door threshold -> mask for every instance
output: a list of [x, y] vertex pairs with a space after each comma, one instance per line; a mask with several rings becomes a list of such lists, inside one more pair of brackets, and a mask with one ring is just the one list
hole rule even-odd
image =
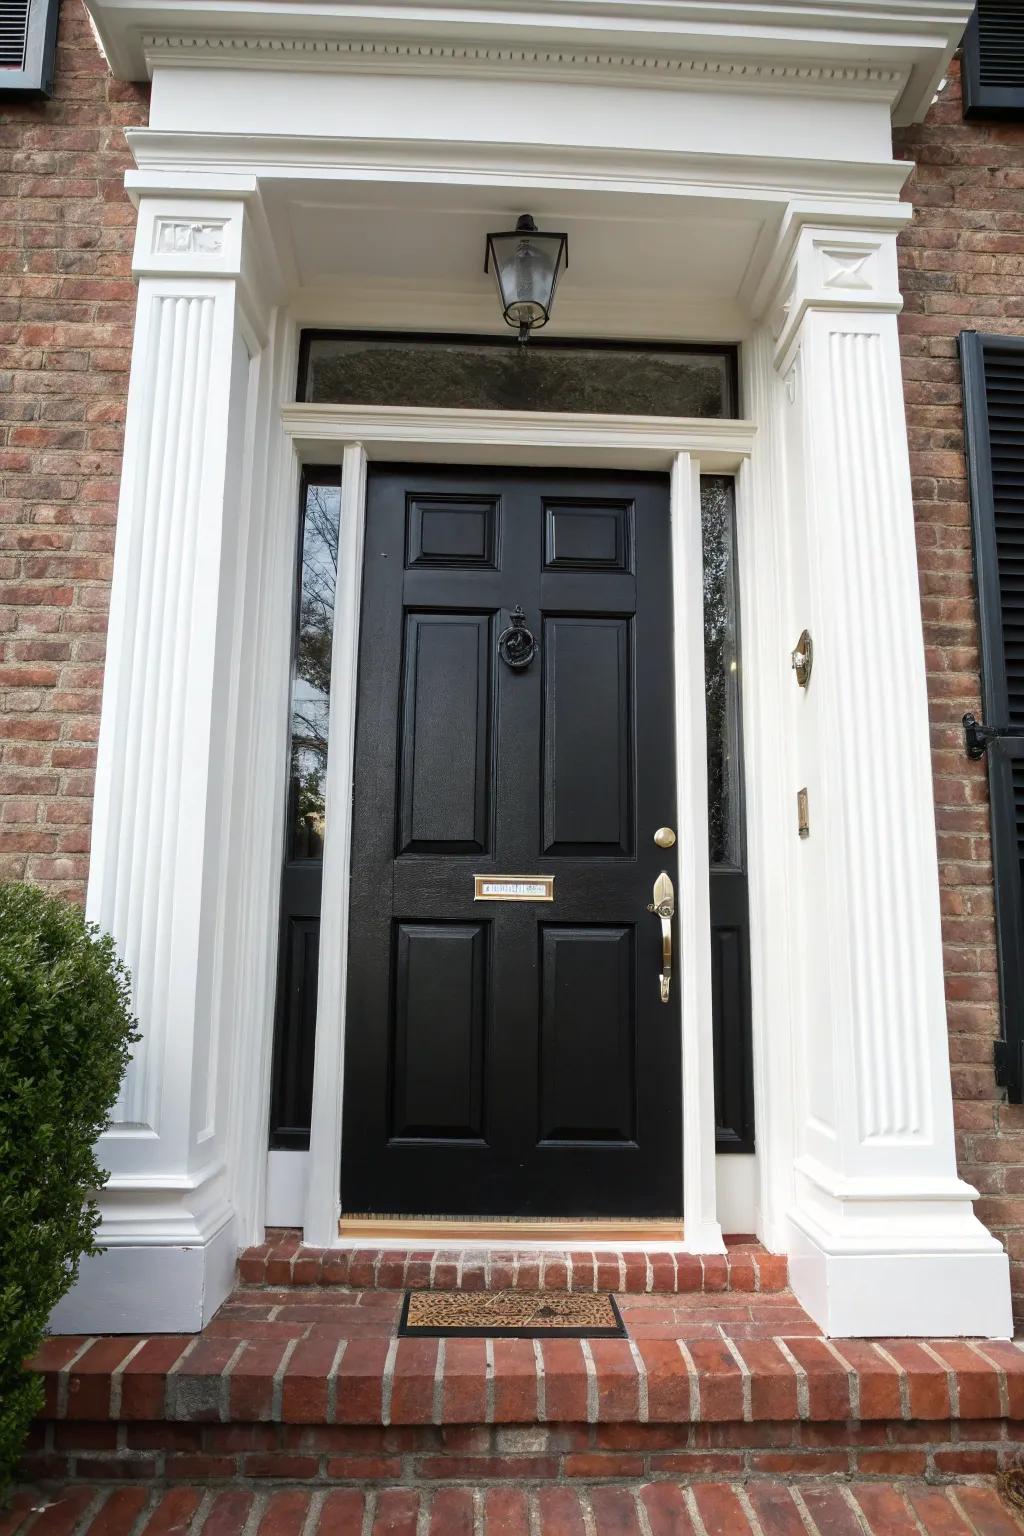
[[378, 1216], [370, 1214], [341, 1215], [338, 1226], [339, 1237], [345, 1241], [401, 1241], [450, 1246], [500, 1244], [512, 1247], [526, 1243], [562, 1244], [587, 1248], [597, 1245], [622, 1243], [660, 1245], [681, 1243], [685, 1234], [682, 1219], [588, 1218], [430, 1218], [410, 1216]]

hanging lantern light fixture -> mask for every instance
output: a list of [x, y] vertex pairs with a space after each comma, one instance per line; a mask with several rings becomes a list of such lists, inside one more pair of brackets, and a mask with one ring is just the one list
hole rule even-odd
[[525, 342], [533, 330], [543, 328], [549, 321], [556, 288], [563, 270], [567, 267], [567, 233], [539, 232], [532, 216], [525, 214], [518, 218], [515, 230], [488, 234], [486, 241], [485, 272], [493, 268], [505, 321], [510, 326], [518, 329], [520, 342]]

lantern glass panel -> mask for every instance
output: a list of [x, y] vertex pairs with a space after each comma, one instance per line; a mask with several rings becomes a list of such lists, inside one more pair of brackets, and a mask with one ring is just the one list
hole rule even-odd
[[491, 253], [504, 312], [510, 323], [538, 325], [546, 323], [563, 262], [564, 242], [560, 235], [546, 235], [542, 232], [517, 232], [491, 236]]

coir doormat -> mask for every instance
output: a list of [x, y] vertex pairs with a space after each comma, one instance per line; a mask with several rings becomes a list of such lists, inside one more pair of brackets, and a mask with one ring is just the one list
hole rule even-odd
[[608, 1293], [573, 1293], [509, 1290], [493, 1292], [474, 1292], [415, 1290], [405, 1294], [398, 1331], [400, 1336], [440, 1338], [447, 1337], [480, 1338], [542, 1337], [597, 1338], [625, 1337], [625, 1329], [613, 1296]]

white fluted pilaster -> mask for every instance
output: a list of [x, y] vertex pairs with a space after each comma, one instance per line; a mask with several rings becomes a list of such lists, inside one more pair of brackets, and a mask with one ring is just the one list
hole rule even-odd
[[790, 838], [796, 840], [796, 790], [809, 789], [810, 837], [793, 845], [795, 967], [798, 1139], [792, 1274], [799, 1294], [831, 1333], [1002, 1333], [1010, 1324], [1007, 1257], [973, 1215], [975, 1191], [957, 1177], [946, 1027], [926, 687], [909, 465], [898, 347], [895, 235], [803, 229], [781, 292], [775, 362], [787, 385], [779, 399], [787, 461], [786, 509], [793, 601], [791, 644], [805, 625], [814, 637], [814, 668], [807, 692], [794, 691]]
[[200, 1327], [231, 1284], [237, 1243], [228, 1162], [228, 1106], [235, 1079], [231, 1057], [243, 1044], [224, 1023], [224, 972], [237, 965], [245, 885], [271, 841], [264, 826], [250, 843], [232, 846], [225, 830], [244, 825], [252, 758], [236, 751], [246, 666], [241, 650], [254, 580], [249, 532], [258, 515], [259, 495], [243, 495], [251, 444], [261, 345], [243, 272], [244, 203], [200, 198], [193, 207], [158, 196], [141, 204], [135, 258], [139, 287], [112, 589], [91, 850], [88, 914], [114, 938], [131, 971], [141, 1034], [99, 1156], [112, 1175], [101, 1200], [103, 1256], [85, 1265], [81, 1282], [54, 1315], [58, 1329], [110, 1330]]

